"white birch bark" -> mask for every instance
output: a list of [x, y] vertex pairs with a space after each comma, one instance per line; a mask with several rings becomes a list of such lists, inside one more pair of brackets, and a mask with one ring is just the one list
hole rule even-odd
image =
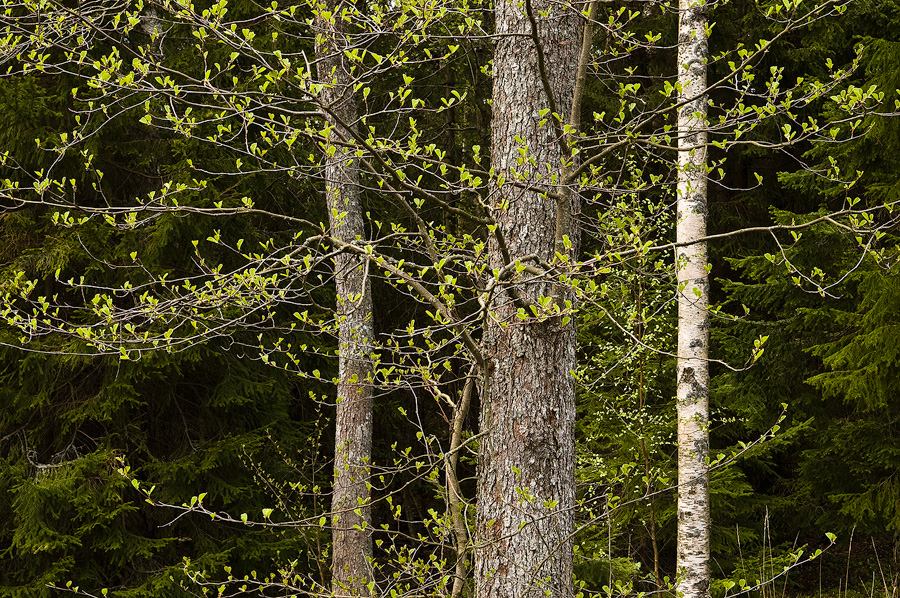
[[[340, 253], [335, 258], [339, 354], [335, 440], [335, 460], [332, 505], [332, 590], [337, 595], [366, 595], [372, 551], [369, 470], [371, 456], [373, 389], [371, 385], [372, 363], [370, 356], [374, 339], [371, 290], [364, 259], [348, 253]], [[350, 79], [342, 51], [346, 45], [342, 19], [333, 17], [340, 7], [340, 0], [327, 0], [320, 5], [332, 14], [327, 17], [321, 13], [316, 21], [320, 34], [316, 48], [318, 78], [327, 85], [320, 95], [324, 105], [335, 115], [327, 117], [334, 127], [333, 136], [345, 140], [350, 136], [338, 123], [353, 127], [358, 117]], [[359, 189], [359, 173], [351, 152], [336, 144], [334, 154], [324, 156], [327, 207], [332, 234], [342, 241], [351, 242], [363, 238], [364, 228]]]
[[[541, 322], [520, 320], [508, 292], [494, 293], [484, 339], [486, 362], [480, 423], [483, 436], [479, 454], [475, 562], [476, 597], [481, 598], [570, 598], [573, 594], [574, 427], [575, 393], [572, 371], [575, 365], [575, 328], [572, 322], [562, 326], [560, 317]], [[545, 85], [550, 89], [562, 119], [566, 118], [572, 101], [580, 43], [578, 14], [563, 5], [544, 0], [527, 3], [499, 0], [495, 7], [497, 42], [493, 64], [492, 167], [508, 182], [501, 186], [493, 177], [490, 189], [492, 213], [508, 249], [508, 257], [497, 238], [489, 237], [489, 257], [492, 268], [502, 268], [509, 261], [531, 254], [553, 262], [558, 222], [566, 229], [562, 231], [577, 247], [576, 194], [567, 194], [569, 205], [563, 205], [539, 191], [559, 191], [558, 182], [562, 177], [560, 135], [549, 120], [540, 126], [540, 110], [550, 107]], [[537, 303], [538, 297], [556, 295], [556, 300], [565, 301], [568, 291], [555, 289], [547, 280], [518, 285], [518, 291], [525, 300]], [[537, 35], [543, 54], [545, 77], [541, 78], [533, 28], [525, 11], [531, 12], [538, 24]], [[526, 149], [526, 159], [518, 160], [520, 148]], [[539, 15], [549, 10], [549, 18]]]
[[706, 26], [707, 22], [705, 0], [680, 0], [678, 43], [678, 81], [680, 85], [679, 102], [686, 102], [678, 111], [677, 243], [681, 244], [676, 251], [678, 311], [677, 413], [678, 419], [678, 480], [679, 486], [677, 510], [677, 592], [685, 598], [707, 598], [709, 594], [709, 551], [710, 523], [708, 477], [708, 401], [709, 291], [706, 242], [692, 242], [706, 236], [707, 220], [706, 122], [707, 106], [706, 89], [708, 49]]

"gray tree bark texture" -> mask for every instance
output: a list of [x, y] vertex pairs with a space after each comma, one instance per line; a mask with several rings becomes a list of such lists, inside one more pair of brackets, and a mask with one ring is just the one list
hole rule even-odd
[[709, 291], [706, 242], [693, 242], [706, 236], [708, 209], [707, 203], [706, 132], [707, 99], [706, 95], [708, 50], [705, 0], [680, 0], [678, 43], [678, 81], [680, 85], [678, 120], [677, 242], [681, 244], [676, 251], [678, 315], [677, 406], [678, 427], [677, 580], [677, 592], [685, 598], [709, 598], [709, 559], [710, 519], [708, 477], [709, 438], [708, 431], [708, 401]]
[[[480, 445], [474, 575], [477, 598], [571, 598], [573, 591], [574, 424], [575, 408], [574, 370], [576, 340], [574, 322], [563, 326], [559, 317], [539, 322], [519, 319], [512, 297], [518, 293], [520, 304], [555, 295], [560, 302], [570, 297], [565, 289], [561, 296], [545, 278], [529, 283], [525, 272], [512, 293], [497, 289], [492, 298], [483, 342], [486, 361], [480, 422], [483, 439]], [[497, 41], [493, 64], [492, 167], [506, 182], [491, 181], [490, 204], [500, 234], [489, 236], [489, 259], [493, 269], [529, 255], [553, 262], [557, 220], [564, 217], [573, 246], [577, 247], [576, 193], [567, 194], [571, 199], [561, 215], [557, 201], [546, 192], [560, 194], [559, 181], [563, 172], [559, 130], [571, 107], [580, 45], [580, 25], [577, 13], [564, 5], [544, 0], [523, 3], [498, 0], [495, 9]], [[538, 112], [551, 106], [546, 89], [550, 90], [562, 120], [557, 127]], [[538, 42], [543, 63], [543, 79], [539, 67]]]
[[[365, 260], [347, 252], [336, 255], [334, 264], [339, 342], [339, 378], [337, 389], [334, 472], [332, 506], [333, 543], [332, 548], [332, 591], [338, 595], [366, 595], [370, 566], [368, 560], [372, 556], [370, 490], [369, 482], [372, 441], [372, 414], [373, 400], [371, 352], [374, 340], [371, 293]], [[341, 126], [354, 126], [358, 116], [352, 93], [351, 78], [342, 52], [347, 43], [343, 30], [343, 21], [334, 14], [340, 10], [340, 0], [327, 0], [325, 4], [331, 16], [320, 14], [316, 22], [319, 34], [316, 53], [319, 80], [327, 84], [320, 96], [330, 124], [334, 127], [331, 139], [350, 140], [349, 132]], [[336, 144], [334, 154], [324, 156], [327, 204], [331, 233], [341, 241], [351, 242], [364, 238], [364, 224], [360, 202], [359, 175], [351, 152]]]

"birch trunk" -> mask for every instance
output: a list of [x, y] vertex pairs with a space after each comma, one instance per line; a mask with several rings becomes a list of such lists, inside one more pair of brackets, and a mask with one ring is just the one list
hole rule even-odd
[[706, 242], [693, 242], [706, 236], [707, 222], [706, 120], [707, 108], [706, 88], [708, 49], [706, 28], [707, 24], [705, 0], [680, 0], [678, 47], [678, 78], [681, 88], [678, 101], [686, 103], [678, 111], [678, 128], [677, 241], [680, 245], [675, 254], [678, 286], [678, 356], [677, 369], [678, 471], [677, 592], [685, 598], [707, 598], [709, 594], [709, 551], [710, 523], [708, 477], [708, 401], [709, 291]]
[[[478, 481], [475, 564], [476, 597], [481, 598], [570, 598], [573, 594], [574, 421], [575, 393], [572, 373], [575, 363], [575, 324], [562, 325], [561, 317], [539, 322], [519, 319], [510, 293], [501, 290], [493, 294], [484, 339], [486, 363], [480, 424], [484, 436], [480, 449]], [[500, 0], [495, 7], [497, 40], [493, 65], [492, 166], [506, 184], [492, 180], [490, 191], [492, 213], [500, 234], [489, 239], [489, 257], [492, 268], [502, 268], [510, 262], [531, 254], [553, 262], [558, 222], [576, 247], [578, 238], [575, 217], [577, 193], [562, 193], [558, 185], [562, 175], [559, 127], [538, 112], [551, 106], [547, 88], [564, 120], [572, 101], [580, 42], [578, 15], [563, 5], [543, 0], [522, 3]], [[520, 284], [516, 288], [523, 301], [536, 303], [539, 297], [552, 297], [562, 302], [571, 296], [544, 280]], [[540, 44], [545, 76], [541, 77], [536, 40]], [[566, 206], [541, 190], [569, 198]], [[525, 150], [526, 158], [520, 159], [520, 148]]]
[[[335, 462], [332, 503], [333, 525], [332, 561], [332, 590], [337, 595], [366, 595], [369, 572], [368, 560], [372, 554], [369, 468], [371, 455], [373, 390], [371, 384], [372, 363], [370, 356], [374, 339], [370, 285], [364, 260], [349, 253], [336, 255], [334, 265], [337, 306], [339, 353], [335, 440]], [[347, 44], [341, 19], [333, 16], [339, 9], [339, 0], [327, 0], [319, 6], [332, 13], [328, 16], [320, 12], [316, 22], [319, 29], [316, 50], [318, 78], [327, 85], [320, 95], [323, 104], [335, 115], [327, 117], [334, 127], [333, 138], [349, 139], [349, 134], [338, 123], [353, 126], [358, 117], [352, 93], [351, 78], [343, 56], [343, 49]], [[338, 145], [332, 155], [325, 154], [326, 199], [332, 235], [348, 243], [364, 237], [364, 228], [359, 189], [359, 174], [351, 152]]]

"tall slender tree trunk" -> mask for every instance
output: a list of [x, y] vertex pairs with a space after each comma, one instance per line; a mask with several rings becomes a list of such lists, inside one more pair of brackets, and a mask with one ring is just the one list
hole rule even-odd
[[706, 96], [708, 48], [706, 27], [707, 23], [705, 0], [680, 0], [678, 44], [678, 78], [681, 88], [679, 100], [686, 103], [678, 111], [677, 243], [682, 244], [675, 253], [678, 287], [678, 358], [677, 369], [678, 471], [677, 591], [686, 598], [705, 598], [709, 596], [709, 554], [710, 520], [708, 478], [708, 403], [709, 289], [706, 242], [693, 242], [706, 236], [707, 220], [706, 122], [707, 100]]
[[[574, 425], [575, 395], [572, 371], [575, 365], [575, 327], [556, 318], [538, 322], [531, 316], [525, 321], [518, 318], [512, 296], [518, 294], [521, 303], [537, 303], [539, 297], [554, 297], [562, 303], [569, 295], [544, 280], [519, 284], [513, 293], [498, 291], [492, 296], [484, 340], [486, 363], [480, 423], [484, 437], [480, 449], [477, 503], [475, 566], [476, 597], [483, 598], [573, 597], [573, 590]], [[578, 235], [574, 217], [577, 194], [566, 193], [558, 186], [562, 178], [560, 133], [562, 123], [555, 124], [539, 112], [554, 105], [563, 120], [567, 117], [572, 100], [580, 42], [578, 14], [563, 5], [543, 0], [521, 2], [499, 0], [495, 6], [497, 42], [493, 64], [492, 167], [505, 184], [492, 180], [490, 191], [492, 211], [499, 233], [488, 241], [491, 268], [502, 268], [512, 261], [532, 254], [549, 263], [554, 260], [558, 222], [576, 248]], [[552, 195], [569, 198], [567, 206]]]
[[[369, 472], [372, 442], [372, 418], [373, 390], [371, 384], [372, 362], [370, 355], [373, 344], [372, 300], [365, 260], [349, 253], [340, 253], [335, 258], [339, 352], [335, 441], [335, 463], [332, 504], [333, 519], [332, 576], [333, 591], [337, 594], [366, 595], [369, 572], [369, 559], [372, 554]], [[320, 32], [316, 49], [318, 78], [327, 85], [319, 97], [334, 116], [327, 116], [334, 127], [332, 137], [347, 140], [350, 136], [338, 123], [353, 127], [358, 117], [349, 74], [342, 51], [347, 44], [341, 19], [334, 16], [340, 9], [340, 0], [326, 0], [322, 5], [331, 13], [328, 17], [320, 12], [316, 22]], [[337, 144], [334, 153], [325, 157], [326, 196], [332, 235], [343, 241], [350, 242], [364, 237], [364, 225], [360, 202], [359, 175], [352, 152]]]

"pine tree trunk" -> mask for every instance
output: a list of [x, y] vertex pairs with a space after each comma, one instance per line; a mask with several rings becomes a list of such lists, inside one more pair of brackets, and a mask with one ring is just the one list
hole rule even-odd
[[[677, 368], [678, 474], [677, 591], [685, 598], [707, 598], [709, 594], [709, 554], [710, 520], [708, 480], [708, 402], [709, 290], [706, 242], [680, 246], [676, 252], [678, 291], [678, 359]], [[706, 120], [707, 106], [705, 95], [708, 53], [706, 7], [703, 0], [680, 0], [678, 51], [678, 80], [681, 86], [679, 101], [687, 101], [678, 112], [679, 139], [677, 201], [677, 240], [680, 245], [705, 237], [707, 224]]]
[[[369, 559], [372, 554], [369, 468], [371, 455], [373, 390], [371, 384], [372, 362], [370, 356], [373, 344], [372, 299], [365, 261], [349, 252], [335, 256], [335, 277], [339, 339], [339, 381], [337, 387], [335, 443], [335, 464], [332, 504], [333, 523], [332, 566], [332, 585], [335, 594], [368, 595]], [[349, 74], [341, 51], [346, 44], [341, 19], [319, 17], [316, 22], [321, 34], [316, 49], [319, 79], [328, 85], [320, 95], [323, 105], [334, 113], [327, 118], [334, 127], [332, 139], [348, 140], [350, 136], [338, 123], [352, 127], [358, 117]], [[351, 153], [337, 144], [333, 155], [325, 157], [326, 195], [331, 233], [347, 243], [364, 237], [364, 228], [359, 189], [359, 173]], [[333, 15], [339, 8], [339, 1], [329, 0], [325, 3]]]
[[[510, 293], [498, 289], [491, 298], [491, 312], [484, 335], [486, 367], [480, 424], [484, 437], [480, 448], [477, 502], [475, 569], [476, 597], [483, 598], [572, 597], [573, 593], [574, 428], [575, 394], [572, 374], [575, 364], [575, 330], [573, 322], [563, 325], [559, 317], [540, 322], [519, 319]], [[502, 268], [510, 261], [532, 254], [550, 263], [554, 258], [557, 220], [564, 224], [564, 231], [577, 248], [578, 234], [574, 216], [577, 194], [557, 193], [569, 201], [562, 211], [555, 198], [541, 195], [540, 191], [560, 192], [561, 156], [558, 129], [549, 120], [541, 126], [539, 110], [551, 107], [545, 87], [550, 89], [560, 116], [566, 119], [572, 100], [580, 41], [578, 16], [561, 5], [541, 0], [531, 4], [501, 0], [495, 8], [497, 40], [493, 65], [492, 166], [506, 184], [491, 183], [492, 213], [508, 252], [495, 235], [488, 240], [491, 268]], [[537, 303], [538, 297], [555, 295], [560, 302], [570, 298], [565, 289], [560, 296], [550, 283], [544, 281], [516, 285], [523, 301]], [[543, 54], [545, 78], [541, 77], [529, 13], [534, 17]], [[520, 160], [519, 148], [527, 147], [527, 159]], [[550, 19], [539, 15], [552, 7]]]

